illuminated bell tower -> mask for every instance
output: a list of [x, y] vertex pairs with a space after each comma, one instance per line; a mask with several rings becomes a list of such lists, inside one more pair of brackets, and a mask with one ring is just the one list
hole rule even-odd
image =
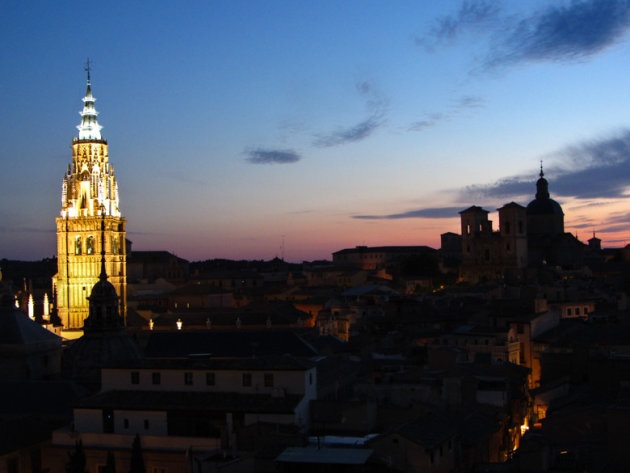
[[[110, 280], [120, 298], [120, 313], [126, 321], [126, 261], [125, 230], [126, 220], [120, 214], [118, 186], [113, 167], [109, 162], [107, 141], [101, 136], [101, 127], [98, 123], [91, 88], [89, 62], [87, 69], [87, 87], [81, 118], [78, 138], [74, 138], [72, 144], [72, 162], [63, 178], [60, 217], [56, 218], [57, 233], [58, 271], [52, 280], [57, 292], [57, 310], [64, 329], [75, 330], [81, 329], [89, 313], [88, 297], [93, 286], [98, 282], [101, 269], [101, 250], [105, 250], [105, 267]], [[101, 224], [104, 220], [105, 229], [101, 233]]]

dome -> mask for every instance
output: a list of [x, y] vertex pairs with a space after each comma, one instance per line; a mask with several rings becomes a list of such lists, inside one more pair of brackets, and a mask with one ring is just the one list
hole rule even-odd
[[526, 211], [527, 215], [550, 215], [563, 216], [564, 214], [560, 205], [560, 204], [551, 198], [548, 189], [548, 184], [541, 167], [540, 177], [536, 185], [537, 189], [536, 198], [528, 204]]
[[100, 279], [93, 287], [89, 299], [91, 301], [95, 302], [105, 300], [118, 300], [118, 296], [114, 286], [106, 279]]
[[552, 199], [549, 198], [544, 200], [535, 199], [528, 204], [526, 212], [529, 215], [554, 215], [563, 216], [564, 214], [562, 209], [559, 203]]

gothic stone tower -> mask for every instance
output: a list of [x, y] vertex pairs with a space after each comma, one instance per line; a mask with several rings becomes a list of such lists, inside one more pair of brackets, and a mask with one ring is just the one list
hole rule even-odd
[[[126, 220], [120, 214], [118, 187], [113, 167], [109, 162], [107, 141], [102, 138], [92, 95], [88, 62], [87, 73], [87, 87], [81, 119], [78, 138], [74, 138], [72, 144], [72, 162], [63, 178], [60, 217], [56, 218], [58, 259], [58, 272], [53, 278], [53, 284], [56, 291], [57, 310], [64, 329], [77, 330], [82, 328], [89, 313], [88, 297], [93, 286], [98, 282], [101, 268], [100, 253], [105, 250], [105, 266], [110, 281], [120, 298], [120, 315], [126, 320], [126, 259], [125, 230]], [[104, 221], [105, 229], [101, 232], [101, 222]]]

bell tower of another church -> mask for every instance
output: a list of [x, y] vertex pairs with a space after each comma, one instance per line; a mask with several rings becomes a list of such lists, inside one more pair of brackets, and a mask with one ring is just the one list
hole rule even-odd
[[[57, 311], [64, 329], [80, 330], [89, 314], [88, 297], [93, 286], [98, 282], [101, 269], [101, 251], [104, 250], [105, 266], [110, 281], [120, 298], [120, 315], [126, 320], [126, 257], [125, 234], [126, 219], [122, 217], [119, 207], [119, 193], [113, 167], [109, 161], [107, 141], [101, 136], [101, 127], [98, 123], [91, 87], [89, 60], [87, 66], [87, 90], [84, 98], [78, 137], [72, 140], [72, 162], [63, 178], [62, 185], [60, 217], [56, 217], [58, 261], [58, 272], [53, 278], [53, 285], [56, 292]], [[105, 228], [101, 231], [102, 222]]]

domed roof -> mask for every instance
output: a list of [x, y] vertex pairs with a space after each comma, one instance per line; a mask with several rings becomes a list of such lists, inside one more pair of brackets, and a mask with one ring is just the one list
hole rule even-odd
[[89, 299], [90, 301], [99, 302], [97, 301], [107, 300], [118, 299], [118, 296], [114, 286], [106, 279], [100, 279], [93, 287]]
[[563, 211], [559, 203], [554, 200], [549, 198], [550, 199], [542, 200], [536, 199], [530, 202], [527, 207], [526, 213], [529, 215], [564, 215]]
[[536, 184], [537, 188], [536, 198], [527, 205], [527, 209], [526, 211], [527, 215], [554, 215], [563, 216], [564, 214], [559, 203], [552, 199], [550, 197], [547, 180], [544, 178], [544, 174], [541, 165], [540, 177]]

